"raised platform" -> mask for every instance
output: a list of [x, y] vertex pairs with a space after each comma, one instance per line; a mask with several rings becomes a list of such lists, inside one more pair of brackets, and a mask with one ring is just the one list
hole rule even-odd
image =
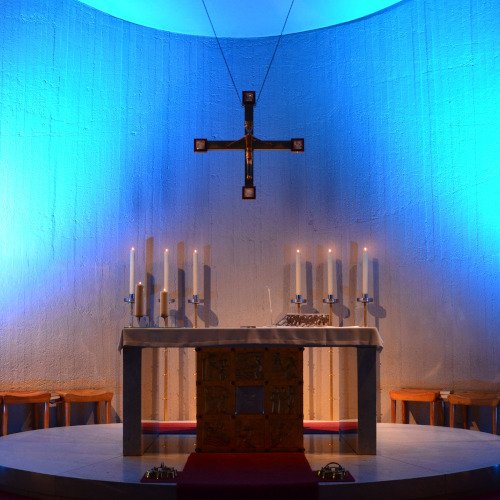
[[[377, 498], [405, 499], [441, 497], [459, 493], [472, 494], [495, 489], [500, 490], [500, 436], [468, 430], [425, 426], [394, 424], [377, 424], [377, 456], [339, 453], [338, 435], [308, 435], [304, 437], [307, 459], [313, 469], [318, 469], [331, 461], [339, 462], [350, 471], [357, 482], [351, 483], [320, 483], [319, 500]], [[121, 497], [176, 499], [176, 486], [168, 484], [141, 484], [140, 480], [146, 470], [163, 462], [180, 470], [195, 447], [195, 437], [187, 435], [147, 436], [151, 440], [149, 450], [141, 457], [122, 457], [122, 424], [109, 424], [51, 428], [8, 435], [0, 438], [0, 490], [40, 498], [80, 498], [105, 499]]]

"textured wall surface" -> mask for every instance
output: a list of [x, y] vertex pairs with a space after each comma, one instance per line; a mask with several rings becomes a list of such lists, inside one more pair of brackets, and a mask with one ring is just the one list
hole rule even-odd
[[[498, 135], [498, 3], [491, 0], [407, 0], [386, 11], [356, 22], [283, 38], [255, 112], [255, 135], [266, 140], [305, 136], [307, 153], [258, 152], [255, 159], [256, 202], [242, 202], [243, 152], [192, 153], [192, 138], [237, 139], [243, 134], [243, 111], [214, 39], [171, 34], [126, 23], [71, 0], [0, 0], [0, 229], [0, 389], [41, 387], [51, 389], [87, 386], [114, 389], [114, 407], [120, 413], [121, 361], [117, 347], [121, 328], [129, 322], [124, 297], [128, 290], [128, 252], [131, 245], [138, 249], [137, 276], [146, 282], [150, 316], [158, 315], [157, 297], [162, 283], [162, 249], [171, 248], [171, 289], [175, 291], [174, 318], [178, 324], [191, 324], [193, 310], [185, 301], [191, 290], [191, 257], [194, 247], [201, 253], [201, 295], [207, 300], [200, 319], [211, 326], [264, 325], [288, 311], [294, 290], [294, 250], [302, 249], [308, 311], [323, 311], [327, 248], [332, 248], [336, 259], [337, 323], [360, 324], [360, 251], [366, 244], [370, 253], [370, 324], [378, 327], [386, 345], [380, 357], [380, 419], [389, 419], [387, 389], [400, 386], [429, 386], [447, 388], [498, 388], [500, 383], [500, 307], [500, 225], [497, 206], [500, 195]], [[194, 418], [193, 352], [186, 350], [148, 355], [145, 417], [164, 416], [162, 398], [166, 394], [168, 418]], [[221, 40], [238, 89], [260, 89], [277, 38]], [[329, 354], [307, 353], [305, 363], [305, 418], [329, 418]], [[349, 361], [339, 361], [340, 370], [349, 370]]]

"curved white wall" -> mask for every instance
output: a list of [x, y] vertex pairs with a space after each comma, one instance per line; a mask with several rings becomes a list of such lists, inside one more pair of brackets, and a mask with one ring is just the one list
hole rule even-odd
[[[255, 135], [271, 139], [305, 136], [307, 153], [261, 152], [255, 159], [257, 201], [242, 202], [243, 162], [242, 152], [193, 155], [192, 138], [203, 136], [215, 139], [239, 138], [243, 132], [243, 113], [214, 39], [163, 33], [121, 21], [71, 0], [48, 3], [44, 0], [10, 0], [4, 3], [0, 50], [0, 194], [3, 205], [0, 239], [0, 389], [105, 386], [120, 394], [121, 360], [117, 348], [121, 328], [127, 324], [128, 248], [138, 247], [138, 277], [147, 281], [151, 316], [158, 314], [156, 298], [162, 284], [162, 249], [169, 246], [172, 257], [171, 287], [177, 294], [175, 313], [179, 323], [193, 321], [185, 299], [191, 292], [191, 251], [200, 248], [203, 264], [202, 293], [208, 303], [201, 316], [210, 325], [268, 324], [268, 285], [271, 290], [274, 317], [288, 310], [293, 291], [293, 252], [296, 247], [303, 249], [309, 310], [324, 310], [326, 250], [332, 247], [337, 261], [338, 323], [359, 325], [360, 247], [370, 247], [370, 293], [376, 300], [370, 308], [369, 323], [378, 326], [386, 344], [380, 358], [381, 416], [388, 419], [387, 389], [397, 386], [498, 388], [499, 310], [496, 304], [500, 279], [500, 230], [496, 209], [499, 192], [494, 39], [497, 8], [492, 2], [412, 0], [355, 23], [284, 37], [255, 113]], [[259, 89], [275, 42], [274, 38], [224, 40], [224, 48], [239, 89]], [[178, 379], [168, 388], [168, 418], [194, 418], [192, 352], [169, 353], [168, 368]], [[306, 397], [306, 418], [329, 418], [327, 360], [317, 353], [307, 358], [306, 379]], [[156, 401], [144, 417], [161, 415], [163, 358], [155, 358], [148, 383]]]

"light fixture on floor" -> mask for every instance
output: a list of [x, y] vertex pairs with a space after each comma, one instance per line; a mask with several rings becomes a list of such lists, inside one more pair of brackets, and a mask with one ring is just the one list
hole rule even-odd
[[332, 481], [344, 481], [349, 473], [347, 470], [342, 467], [339, 463], [335, 462], [330, 462], [319, 470], [317, 473], [320, 479]]

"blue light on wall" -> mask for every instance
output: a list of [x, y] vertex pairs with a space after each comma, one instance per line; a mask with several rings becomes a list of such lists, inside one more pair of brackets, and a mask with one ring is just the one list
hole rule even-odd
[[[214, 39], [160, 32], [115, 19], [73, 0], [61, 0], [48, 12], [46, 0], [4, 0], [0, 44], [0, 195], [4, 207], [0, 235], [0, 302], [4, 324], [37, 309], [49, 290], [68, 306], [106, 274], [115, 305], [126, 292], [127, 247], [152, 236], [176, 242], [183, 240], [212, 243], [215, 268], [225, 268], [227, 261], [249, 260], [263, 273], [254, 279], [261, 282], [273, 271], [264, 265], [281, 260], [264, 252], [269, 240], [277, 247], [301, 240], [313, 246], [335, 238], [346, 246], [351, 239], [369, 238], [389, 265], [425, 268], [432, 279], [439, 270], [460, 288], [466, 283], [474, 297], [498, 286], [500, 230], [496, 209], [500, 188], [498, 169], [498, 97], [494, 47], [499, 6], [461, 0], [445, 5], [423, 0], [405, 1], [378, 15], [332, 28], [285, 36], [281, 44], [256, 112], [256, 135], [263, 138], [306, 137], [306, 154], [300, 158], [268, 152], [256, 155], [257, 203], [243, 206], [240, 197], [243, 160], [240, 154], [214, 154], [201, 159], [192, 154], [192, 138], [202, 136], [217, 140], [242, 136], [241, 109]], [[258, 90], [275, 45], [275, 38], [222, 40], [239, 88]], [[221, 309], [230, 308], [232, 279], [229, 273], [219, 280]], [[13, 294], [19, 307], [9, 308]]]

